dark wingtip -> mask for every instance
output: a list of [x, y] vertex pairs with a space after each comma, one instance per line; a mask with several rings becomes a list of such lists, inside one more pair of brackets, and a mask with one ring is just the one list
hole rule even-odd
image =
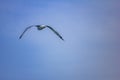
[[64, 42], [64, 40], [61, 36], [61, 40], [63, 40]]
[[18, 38], [21, 39], [21, 36]]

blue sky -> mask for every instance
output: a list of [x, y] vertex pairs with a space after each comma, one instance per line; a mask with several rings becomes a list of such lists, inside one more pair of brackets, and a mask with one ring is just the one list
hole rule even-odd
[[[0, 2], [0, 26], [1, 24], [0, 31], [0, 70], [0, 80], [119, 80], [120, 68], [119, 70], [120, 64], [119, 62], [120, 58], [120, 40], [119, 36], [120, 24], [119, 25], [120, 17], [120, 11], [119, 0], [103, 0], [99, 1], [95, 0], [53, 0], [5, 0]], [[64, 42], [57, 37], [54, 33], [47, 29], [39, 31], [34, 28], [30, 29], [23, 37], [20, 41], [18, 38], [26, 27], [34, 24], [47, 24], [51, 26], [57, 30], [61, 34], [65, 40]]]

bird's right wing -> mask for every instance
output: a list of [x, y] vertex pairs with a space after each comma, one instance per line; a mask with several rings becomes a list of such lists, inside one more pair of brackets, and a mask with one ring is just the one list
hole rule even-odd
[[51, 27], [50, 26], [46, 26], [53, 31], [58, 37], [64, 41], [63, 37], [55, 30]]
[[21, 39], [25, 32], [32, 27], [35, 27], [33, 25], [28, 27], [27, 27], [20, 36], [19, 39]]

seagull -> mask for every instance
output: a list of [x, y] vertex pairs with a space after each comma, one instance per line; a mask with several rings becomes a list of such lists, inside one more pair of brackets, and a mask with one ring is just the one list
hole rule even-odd
[[60, 39], [64, 41], [64, 40], [60, 34], [55, 30], [51, 27], [47, 25], [32, 25], [28, 27], [27, 27], [20, 36], [19, 39], [21, 39], [27, 30], [33, 27], [35, 27], [39, 30], [44, 30], [42, 29], [48, 28], [54, 32]]

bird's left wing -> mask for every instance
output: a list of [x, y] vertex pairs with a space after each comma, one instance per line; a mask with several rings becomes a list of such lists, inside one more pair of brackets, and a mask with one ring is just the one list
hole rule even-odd
[[46, 26], [53, 31], [60, 39], [64, 40], [60, 34], [51, 27], [50, 26]]
[[20, 36], [19, 39], [21, 39], [25, 32], [32, 27], [34, 27], [34, 25], [27, 27]]

